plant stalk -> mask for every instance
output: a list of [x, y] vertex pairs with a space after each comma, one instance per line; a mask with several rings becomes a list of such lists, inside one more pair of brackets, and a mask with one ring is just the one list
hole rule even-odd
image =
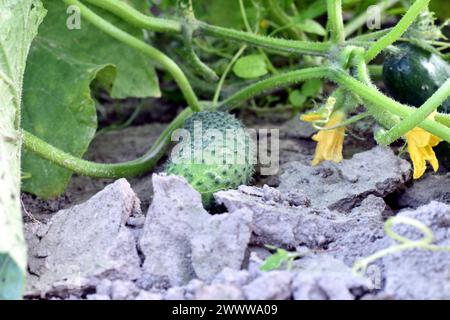
[[[376, 89], [376, 88], [368, 86], [361, 82], [355, 79], [343, 70], [338, 69], [334, 69], [330, 74], [330, 78], [337, 83], [354, 92], [365, 100], [382, 109], [402, 118], [406, 118], [412, 115], [415, 111], [415, 109], [404, 105], [386, 96]], [[426, 118], [419, 126], [423, 129], [433, 134], [450, 143], [450, 128], [438, 122]]]
[[343, 44], [345, 41], [345, 34], [343, 21], [342, 10], [342, 0], [327, 0], [328, 22], [331, 34], [331, 39], [333, 43]]
[[[291, 54], [303, 54], [323, 56], [327, 55], [332, 44], [306, 41], [299, 41], [273, 38], [242, 31], [215, 26], [199, 21], [194, 21], [191, 27], [203, 32], [207, 35], [214, 36], [220, 38], [242, 42], [256, 46], [271, 49], [277, 52], [287, 52]], [[143, 28], [147, 28], [143, 23], [139, 24], [137, 22], [142, 14], [130, 6], [124, 3], [120, 4], [120, 11], [114, 3], [119, 1], [107, 0], [86, 0], [120, 17], [131, 24], [135, 24]], [[83, 11], [90, 10], [84, 6], [77, 0], [61, 0], [69, 4], [83, 6]], [[160, 22], [160, 27], [164, 29], [165, 23], [154, 19], [152, 23], [159, 24]], [[179, 33], [183, 32], [181, 26]]]
[[111, 179], [141, 175], [153, 169], [154, 167], [165, 153], [169, 144], [170, 144], [172, 132], [183, 125], [184, 121], [192, 114], [191, 110], [187, 108], [176, 117], [155, 142], [152, 147], [146, 154], [139, 158], [131, 161], [121, 163], [109, 164], [92, 162], [75, 157], [51, 145], [30, 133], [24, 130], [23, 133], [23, 144], [26, 149], [40, 157], [67, 169], [79, 174], [96, 178], [109, 178]]
[[366, 54], [366, 62], [368, 63], [378, 56], [381, 52], [383, 50], [394, 43], [401, 38], [402, 35], [406, 32], [409, 27], [420, 14], [424, 10], [426, 9], [430, 1], [431, 0], [416, 0], [399, 22], [392, 28], [390, 32], [376, 41], [368, 50]]
[[136, 27], [153, 31], [157, 32], [170, 33], [181, 33], [182, 29], [182, 24], [178, 21], [153, 17], [142, 13], [124, 2], [115, 0], [85, 0], [86, 2], [111, 12], [126, 21], [130, 24]]
[[219, 104], [219, 109], [224, 110], [231, 110], [238, 106], [241, 103], [251, 98], [261, 94], [278, 88], [282, 88], [310, 79], [321, 79], [329, 77], [329, 67], [313, 67], [276, 75], [270, 77], [266, 79], [250, 85], [231, 96]]
[[388, 145], [392, 143], [411, 130], [419, 125], [433, 113], [450, 95], [450, 78], [421, 106], [421, 107], [410, 116], [406, 118], [387, 132], [377, 137], [377, 142], [384, 145]]

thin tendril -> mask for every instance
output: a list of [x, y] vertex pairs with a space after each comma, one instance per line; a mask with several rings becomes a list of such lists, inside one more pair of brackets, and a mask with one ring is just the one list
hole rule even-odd
[[[443, 246], [433, 245], [433, 233], [428, 227], [418, 220], [406, 217], [395, 216], [387, 220], [384, 227], [386, 235], [400, 244], [398, 244], [379, 251], [368, 257], [362, 258], [355, 263], [352, 270], [355, 275], [364, 275], [366, 272], [369, 265], [375, 261], [387, 255], [396, 253], [407, 250], [416, 249], [421, 249], [435, 251], [450, 251], [450, 246]], [[393, 230], [393, 226], [397, 224], [404, 224], [417, 228], [424, 236], [419, 240], [412, 240], [400, 235]]]

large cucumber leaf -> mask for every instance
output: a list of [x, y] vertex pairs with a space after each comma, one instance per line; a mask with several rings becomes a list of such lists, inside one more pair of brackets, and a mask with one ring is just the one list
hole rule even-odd
[[39, 0], [0, 0], [0, 299], [20, 299], [24, 288], [26, 264], [26, 247], [23, 235], [20, 202], [20, 141], [19, 124], [23, 73], [25, 69], [26, 59], [30, 45], [44, 16], [45, 12]]
[[[72, 11], [67, 12], [67, 8], [63, 1], [43, 0], [48, 13], [33, 44], [25, 75], [24, 92], [24, 105], [22, 123], [23, 127], [49, 143], [80, 158], [85, 152], [95, 133], [97, 125], [95, 103], [91, 96], [90, 86], [95, 79], [103, 87], [109, 89], [113, 98], [138, 97], [160, 97], [160, 91], [155, 71], [151, 61], [143, 54], [119, 42], [97, 29], [81, 18], [80, 29], [68, 29], [67, 22], [73, 15]], [[50, 198], [63, 193], [73, 173], [25, 151], [23, 159], [23, 172], [31, 174], [31, 178], [24, 180], [23, 189], [44, 198]], [[143, 31], [135, 28], [101, 10], [96, 10], [101, 16], [105, 17], [116, 25], [139, 38], [143, 38]]]

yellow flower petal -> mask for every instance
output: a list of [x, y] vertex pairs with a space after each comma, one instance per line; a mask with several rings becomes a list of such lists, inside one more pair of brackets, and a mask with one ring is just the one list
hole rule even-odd
[[[313, 136], [313, 140], [318, 142], [316, 148], [315, 155], [312, 164], [314, 166], [319, 164], [323, 161], [333, 161], [338, 163], [342, 161], [343, 157], [342, 153], [345, 134], [345, 128], [343, 127], [327, 130], [320, 130], [317, 134]], [[329, 122], [326, 124], [325, 128], [329, 128], [334, 127], [340, 124], [345, 119], [345, 114], [341, 112], [335, 112], [330, 118]]]
[[442, 140], [435, 136], [420, 128], [417, 127], [405, 134], [408, 145], [408, 151], [410, 155], [414, 167], [414, 171], [413, 178], [418, 179], [423, 176], [426, 170], [426, 163], [429, 162], [435, 172], [439, 169], [439, 163], [434, 151], [433, 152], [433, 147], [437, 146]]
[[309, 114], [305, 114], [301, 115], [300, 119], [303, 121], [308, 122], [313, 122], [323, 120], [323, 115], [316, 113], [311, 113]]

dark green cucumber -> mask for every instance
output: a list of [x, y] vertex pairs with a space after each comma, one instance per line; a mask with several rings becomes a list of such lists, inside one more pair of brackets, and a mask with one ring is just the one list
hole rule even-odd
[[[396, 51], [387, 55], [383, 65], [383, 79], [386, 87], [389, 92], [397, 101], [417, 107], [421, 106], [450, 76], [450, 65], [438, 55], [408, 43], [403, 43], [397, 47]], [[450, 113], [450, 97], [444, 103], [438, 110], [445, 113]]]
[[[397, 47], [398, 52], [388, 54], [385, 59], [383, 66], [383, 78], [387, 89], [392, 96], [401, 103], [405, 103], [415, 107], [420, 107], [450, 76], [450, 65], [439, 56], [411, 44], [406, 43]], [[450, 170], [450, 144], [446, 143], [441, 143], [434, 149], [443, 167]], [[438, 110], [439, 112], [450, 113], [450, 99], [449, 97]]]
[[[213, 193], [221, 190], [232, 189], [244, 184], [248, 184], [254, 171], [253, 158], [254, 150], [251, 138], [242, 123], [232, 115], [222, 112], [198, 112], [186, 120], [183, 128], [189, 133], [190, 141], [181, 141], [179, 147], [174, 149], [165, 169], [166, 173], [182, 176], [202, 195], [202, 200], [205, 207], [210, 208], [214, 203]], [[198, 155], [202, 158], [194, 158]]]

